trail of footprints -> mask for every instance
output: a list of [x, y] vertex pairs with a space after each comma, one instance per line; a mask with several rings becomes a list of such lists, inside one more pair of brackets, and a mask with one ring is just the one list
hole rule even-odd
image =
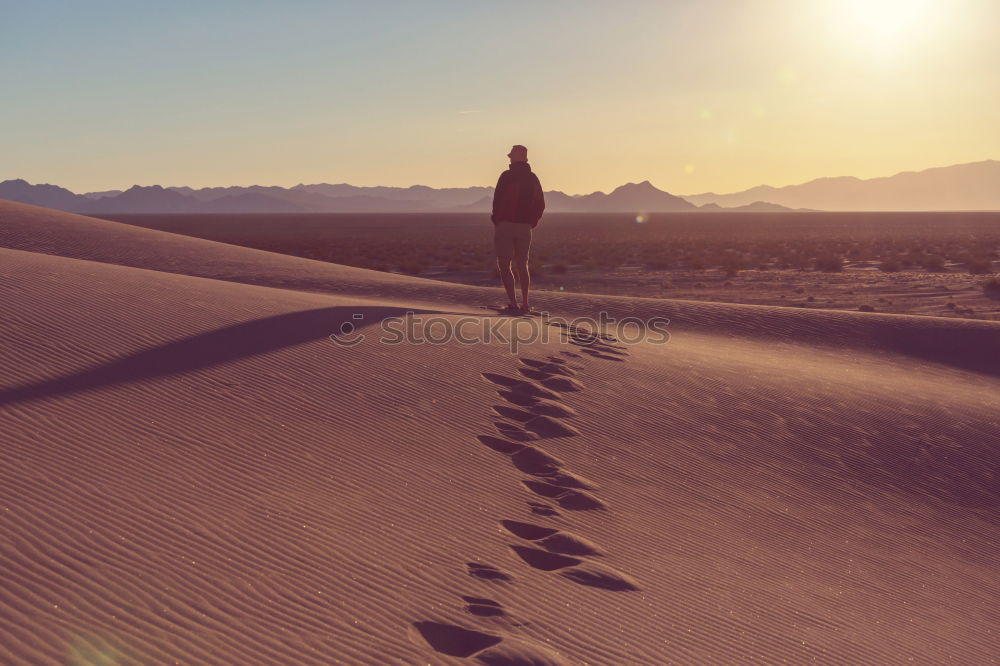
[[[526, 502], [531, 513], [542, 518], [562, 517], [559, 511], [608, 511], [606, 505], [596, 496], [597, 484], [566, 469], [562, 461], [531, 442], [547, 438], [579, 436], [580, 432], [566, 421], [577, 413], [560, 402], [561, 394], [579, 391], [585, 387], [576, 377], [579, 366], [571, 365], [571, 359], [582, 360], [586, 356], [622, 363], [629, 353], [611, 336], [561, 324], [568, 342], [580, 348], [541, 360], [520, 358], [519, 378], [484, 372], [482, 377], [497, 386], [498, 394], [508, 404], [493, 406], [494, 424], [501, 436], [478, 435], [479, 442], [506, 458], [515, 469], [528, 476], [520, 484], [540, 499]], [[527, 522], [506, 519], [498, 521], [502, 531], [517, 541], [508, 544], [514, 559], [540, 571], [553, 573], [576, 583], [610, 591], [634, 591], [640, 589], [633, 579], [593, 559], [606, 554], [599, 546], [584, 537], [563, 529]], [[559, 666], [567, 663], [560, 655], [537, 643], [441, 622], [420, 621], [412, 623], [411, 638], [449, 656], [474, 658], [480, 663], [496, 666]], [[484, 597], [462, 595], [464, 610], [472, 616], [516, 627], [527, 625], [512, 618], [498, 601]], [[513, 584], [514, 576], [502, 568], [479, 562], [466, 562], [467, 574], [488, 584]]]

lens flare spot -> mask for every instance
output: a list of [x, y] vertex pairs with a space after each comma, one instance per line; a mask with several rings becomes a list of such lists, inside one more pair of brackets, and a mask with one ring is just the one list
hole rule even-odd
[[125, 651], [108, 638], [96, 635], [78, 635], [71, 640], [68, 647], [68, 663], [74, 666], [117, 666], [125, 661]]
[[792, 66], [782, 66], [777, 73], [777, 77], [779, 82], [785, 85], [793, 85], [797, 83], [799, 79], [798, 73]]

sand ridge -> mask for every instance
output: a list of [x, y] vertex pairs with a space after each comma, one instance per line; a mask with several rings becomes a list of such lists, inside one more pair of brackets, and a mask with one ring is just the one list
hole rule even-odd
[[[391, 295], [414, 305], [446, 303], [457, 310], [473, 313], [483, 304], [495, 301], [497, 290], [448, 283], [333, 264], [277, 254], [0, 200], [0, 247], [264, 286], [383, 299]], [[1000, 375], [1000, 355], [978, 352], [998, 344], [997, 322], [836, 311], [803, 311], [798, 308], [571, 294], [554, 295], [541, 293], [536, 296], [538, 308], [570, 320], [577, 316], [596, 317], [602, 310], [619, 320], [632, 317], [645, 321], [658, 316], [670, 320], [672, 330], [700, 331], [727, 336], [791, 341], [804, 340], [810, 344], [890, 352], [958, 366], [978, 372]]]

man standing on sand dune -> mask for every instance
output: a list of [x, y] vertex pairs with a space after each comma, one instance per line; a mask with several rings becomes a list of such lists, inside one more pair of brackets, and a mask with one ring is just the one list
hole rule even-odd
[[[530, 280], [528, 260], [533, 228], [537, 226], [545, 207], [543, 191], [538, 178], [532, 171], [527, 160], [527, 147], [515, 144], [508, 155], [510, 162], [509, 168], [500, 175], [494, 193], [491, 219], [494, 225], [494, 242], [500, 276], [508, 297], [507, 311], [513, 313], [530, 312], [529, 294]], [[521, 287], [522, 303], [518, 306], [515, 296], [514, 274], [511, 267], [512, 263]]]

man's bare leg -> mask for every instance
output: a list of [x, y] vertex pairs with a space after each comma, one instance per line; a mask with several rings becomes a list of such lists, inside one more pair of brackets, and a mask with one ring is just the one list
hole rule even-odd
[[515, 263], [519, 284], [520, 282], [522, 297], [522, 309], [526, 311], [530, 311], [529, 296], [530, 276], [527, 259], [523, 261], [519, 260]]
[[511, 269], [511, 257], [498, 257], [497, 264], [502, 282], [507, 294], [510, 308], [514, 309], [518, 309], [515, 293], [515, 282], [513, 273]]

